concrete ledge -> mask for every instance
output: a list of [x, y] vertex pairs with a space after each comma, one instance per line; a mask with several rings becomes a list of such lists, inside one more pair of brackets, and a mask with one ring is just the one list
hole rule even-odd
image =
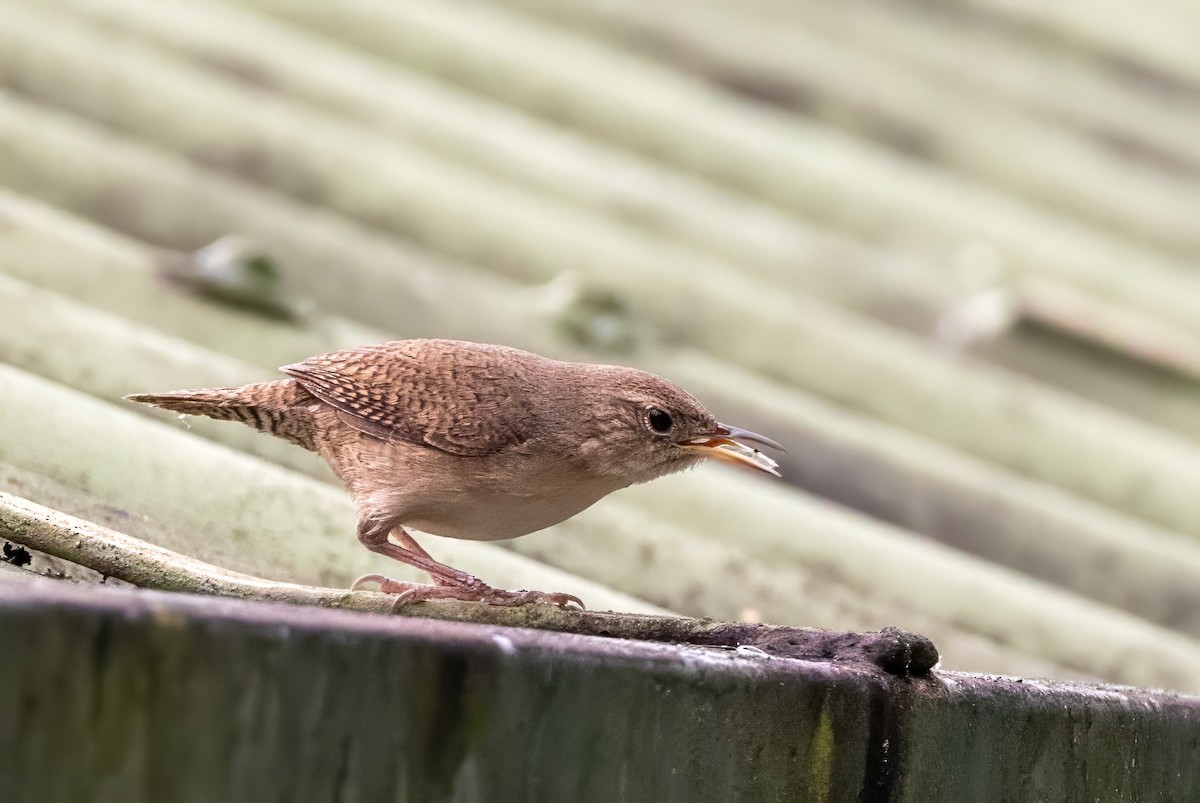
[[1200, 787], [1200, 699], [1159, 692], [935, 672], [928, 678], [900, 678], [867, 663], [835, 664], [768, 657], [754, 650], [719, 650], [160, 593], [40, 583], [0, 584], [0, 799], [7, 801], [255, 801], [525, 800], [541, 801], [854, 800], [1186, 800]]

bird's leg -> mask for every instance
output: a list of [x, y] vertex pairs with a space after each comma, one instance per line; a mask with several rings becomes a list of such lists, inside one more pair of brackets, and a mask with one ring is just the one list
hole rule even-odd
[[[359, 540], [370, 550], [415, 567], [427, 572], [436, 585], [465, 586], [484, 585], [481, 581], [471, 575], [436, 561], [401, 527], [391, 527], [371, 519], [360, 521], [358, 532]], [[355, 581], [354, 588], [363, 582], [378, 582], [382, 586], [413, 585], [375, 575], [368, 575]], [[393, 543], [390, 537], [395, 537], [400, 544]], [[394, 593], [385, 588], [385, 593]]]
[[479, 579], [465, 572], [460, 571], [439, 562], [432, 558], [403, 527], [397, 527], [391, 531], [391, 537], [398, 541], [402, 549], [412, 552], [434, 563], [446, 571], [443, 575], [430, 571], [431, 577], [436, 585], [449, 585], [470, 586], [483, 583]]
[[[378, 583], [383, 593], [396, 594], [395, 609], [410, 601], [441, 599], [454, 599], [506, 606], [515, 606], [546, 601], [564, 608], [574, 604], [581, 609], [586, 609], [579, 598], [569, 594], [532, 591], [515, 591], [493, 588], [472, 575], [436, 561], [400, 526], [389, 530], [367, 519], [359, 524], [359, 539], [371, 550], [426, 571], [433, 581], [432, 585], [399, 581], [376, 574], [360, 576], [351, 586], [352, 590], [365, 583]], [[394, 537], [400, 544], [393, 543], [389, 536]]]

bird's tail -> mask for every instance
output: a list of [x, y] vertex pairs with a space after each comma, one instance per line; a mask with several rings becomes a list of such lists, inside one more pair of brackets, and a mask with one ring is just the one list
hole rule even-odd
[[291, 441], [311, 450], [315, 449], [313, 442], [311, 415], [306, 414], [310, 405], [318, 401], [293, 379], [253, 384], [235, 388], [211, 388], [148, 394], [135, 394], [124, 397], [130, 401], [147, 404], [186, 415], [203, 416], [220, 420], [238, 421], [259, 430]]

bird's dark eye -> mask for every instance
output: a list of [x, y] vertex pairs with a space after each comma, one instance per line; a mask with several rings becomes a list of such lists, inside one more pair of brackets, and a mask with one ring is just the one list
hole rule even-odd
[[673, 425], [673, 420], [670, 414], [660, 408], [652, 407], [647, 412], [647, 421], [651, 429], [655, 432], [660, 434], [664, 434], [670, 431]]

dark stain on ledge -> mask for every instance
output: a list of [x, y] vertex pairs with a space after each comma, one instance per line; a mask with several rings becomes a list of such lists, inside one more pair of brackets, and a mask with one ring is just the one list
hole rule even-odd
[[437, 681], [429, 696], [429, 717], [421, 751], [432, 782], [437, 785], [439, 793], [447, 796], [451, 794], [455, 777], [467, 754], [469, 729], [462, 726], [468, 719], [468, 676], [470, 668], [465, 655], [450, 653], [437, 657], [437, 666], [432, 675]]
[[906, 752], [906, 700], [908, 693], [905, 682], [899, 681], [888, 685], [870, 687], [867, 692], [867, 703], [869, 712], [865, 772], [858, 800], [862, 803], [884, 803], [898, 799], [898, 784], [904, 773], [904, 763]]

